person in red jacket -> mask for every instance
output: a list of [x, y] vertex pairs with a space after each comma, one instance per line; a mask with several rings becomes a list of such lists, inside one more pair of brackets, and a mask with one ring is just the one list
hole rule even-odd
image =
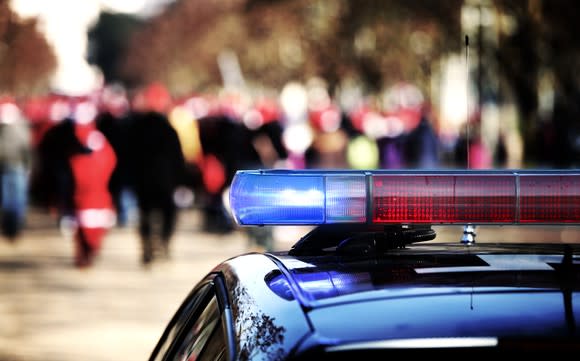
[[74, 133], [79, 142], [85, 147], [85, 151], [72, 154], [68, 160], [72, 171], [74, 188], [73, 193], [73, 203], [77, 226], [75, 237], [75, 264], [79, 267], [86, 267], [91, 265], [100, 250], [103, 238], [107, 232], [115, 223], [116, 219], [112, 197], [108, 188], [109, 181], [116, 164], [116, 156], [112, 147], [103, 134], [97, 130], [94, 120], [97, 114], [96, 105], [89, 99], [83, 98], [74, 102], [72, 117], [74, 121]]

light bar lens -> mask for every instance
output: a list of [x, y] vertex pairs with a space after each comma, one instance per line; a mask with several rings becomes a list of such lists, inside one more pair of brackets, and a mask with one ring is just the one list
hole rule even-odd
[[517, 223], [540, 224], [561, 224], [580, 223], [580, 171], [542, 171], [528, 172], [502, 171], [390, 171], [384, 170], [362, 171], [288, 171], [272, 170], [268, 171], [239, 171], [233, 181], [230, 193], [230, 201], [235, 219], [240, 225], [280, 225], [289, 224], [312, 225], [334, 223], [412, 224], [510, 224]]
[[366, 221], [366, 196], [364, 175], [338, 176], [329, 177], [322, 174], [292, 174], [283, 172], [281, 173], [238, 173], [231, 187], [230, 200], [236, 221], [242, 225], [291, 224], [359, 223]]
[[283, 175], [273, 175], [265, 176], [257, 174], [246, 174], [242, 177], [237, 177], [231, 188], [230, 199], [232, 209], [237, 210], [234, 214], [237, 222], [241, 224], [319, 224], [324, 222], [324, 189], [323, 176], [309, 176], [295, 177], [290, 181]]
[[335, 176], [326, 178], [326, 223], [361, 223], [366, 222], [366, 183], [364, 175], [359, 175], [355, 176]]
[[520, 223], [576, 223], [580, 222], [580, 175], [546, 175], [530, 176], [522, 175], [520, 179]]
[[515, 222], [516, 189], [513, 176], [480, 175], [476, 176], [464, 175], [447, 176], [429, 175], [406, 176], [388, 175], [373, 176], [373, 223], [380, 223], [511, 223]]

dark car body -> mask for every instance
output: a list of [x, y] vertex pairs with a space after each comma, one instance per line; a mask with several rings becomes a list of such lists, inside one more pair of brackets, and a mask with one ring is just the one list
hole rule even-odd
[[247, 254], [230, 259], [221, 264], [196, 286], [173, 318], [151, 356], [151, 360], [205, 360], [238, 359], [244, 360], [327, 359], [346, 356], [381, 359], [390, 355], [411, 356], [476, 356], [527, 351], [535, 355], [546, 351], [550, 356], [569, 351], [571, 355], [580, 353], [580, 245], [549, 244], [443, 243], [428, 242], [372, 249], [361, 247], [322, 249], [294, 248], [289, 253]]

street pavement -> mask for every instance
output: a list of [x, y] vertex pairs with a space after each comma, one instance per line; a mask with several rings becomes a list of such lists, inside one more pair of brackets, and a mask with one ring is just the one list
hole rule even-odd
[[[170, 260], [156, 263], [146, 268], [140, 264], [140, 247], [135, 226], [112, 229], [105, 239], [100, 256], [92, 268], [80, 270], [73, 267], [73, 242], [69, 235], [60, 231], [54, 219], [42, 212], [31, 212], [27, 229], [14, 244], [0, 238], [0, 361], [59, 361], [146, 360], [171, 317], [195, 283], [221, 261], [232, 256], [252, 250], [243, 232], [239, 230], [222, 235], [204, 233], [200, 229], [199, 215], [194, 209], [181, 213], [177, 234], [173, 240]], [[539, 227], [523, 228], [505, 226], [501, 227], [481, 227], [476, 239], [491, 241], [505, 240], [538, 242], [549, 239], [555, 242], [580, 242], [580, 230], [575, 227]], [[277, 228], [275, 249], [286, 249], [304, 233], [306, 228]], [[462, 227], [434, 227], [439, 233], [437, 240], [460, 241]]]
[[40, 212], [33, 212], [29, 218], [29, 225], [21, 237], [13, 244], [0, 238], [0, 361], [36, 360], [51, 361], [83, 360], [88, 361], [113, 360], [146, 360], [169, 320], [193, 285], [223, 259], [249, 250], [246, 238], [238, 231], [222, 235], [201, 233], [196, 211], [188, 211], [181, 214], [178, 231], [173, 241], [170, 260], [153, 264], [145, 269], [140, 262], [140, 248], [136, 227], [114, 228], [105, 238], [100, 256], [92, 268], [80, 270], [73, 266], [73, 242], [69, 235], [61, 233], [53, 218]]

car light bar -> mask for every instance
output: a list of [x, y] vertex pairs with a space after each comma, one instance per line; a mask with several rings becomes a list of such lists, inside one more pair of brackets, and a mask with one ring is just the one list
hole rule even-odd
[[449, 171], [399, 171], [377, 170], [368, 171], [332, 170], [251, 170], [237, 172], [230, 189], [230, 202], [235, 220], [239, 225], [313, 225], [339, 223], [401, 224], [562, 224], [580, 223], [580, 171]]

